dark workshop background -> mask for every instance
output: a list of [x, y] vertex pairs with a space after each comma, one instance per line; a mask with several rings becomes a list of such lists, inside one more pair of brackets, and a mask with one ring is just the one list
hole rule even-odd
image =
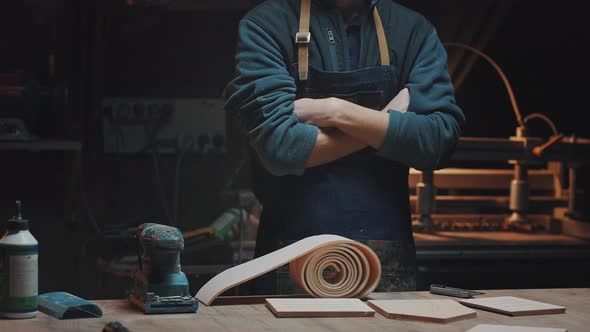
[[[242, 167], [243, 144], [234, 131], [221, 132], [216, 141], [223, 153], [186, 153], [179, 167], [178, 153], [105, 153], [103, 118], [107, 98], [190, 99], [218, 99], [233, 74], [237, 21], [258, 1], [162, 0], [7, 0], [0, 3], [0, 73], [20, 73], [35, 92], [27, 116], [30, 130], [41, 137], [80, 142], [83, 147], [82, 155], [66, 151], [1, 151], [0, 227], [13, 215], [14, 200], [22, 199], [25, 215], [31, 222], [31, 231], [40, 243], [40, 292], [68, 291], [86, 298], [124, 297], [128, 279], [99, 270], [97, 257], [114, 257], [118, 250], [133, 250], [136, 243], [117, 240], [117, 232], [144, 222], [166, 223], [173, 217], [185, 232], [209, 225], [236, 202], [236, 192], [249, 187], [248, 167]], [[588, 31], [584, 27], [588, 17], [581, 1], [453, 0], [445, 1], [407, 0], [399, 2], [421, 12], [437, 26], [443, 41], [463, 41], [481, 48], [499, 63], [510, 78], [523, 113], [541, 112], [552, 118], [563, 133], [590, 138], [590, 129], [586, 121], [588, 109], [587, 55]], [[497, 74], [484, 61], [474, 61], [451, 52], [455, 77], [466, 75], [457, 92], [457, 100], [469, 119], [463, 135], [481, 137], [507, 137], [514, 134], [516, 123], [505, 90]], [[509, 271], [501, 271], [505, 278], [483, 273], [468, 283], [457, 279], [456, 285], [476, 288], [559, 287], [580, 287], [582, 277], [559, 273], [560, 265], [546, 267], [548, 273], [559, 278], [550, 280], [539, 275], [522, 278]], [[192, 263], [225, 264], [232, 259], [230, 249], [213, 247], [190, 253]], [[550, 133], [542, 122], [531, 126], [536, 135], [547, 137]], [[583, 167], [579, 179], [581, 195], [587, 189], [587, 173]], [[108, 231], [114, 234], [112, 243], [103, 239]], [[198, 289], [199, 283], [191, 281], [191, 289]]]

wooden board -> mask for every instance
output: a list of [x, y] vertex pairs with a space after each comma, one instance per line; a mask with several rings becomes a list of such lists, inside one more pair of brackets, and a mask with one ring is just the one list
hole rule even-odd
[[468, 330], [467, 332], [567, 332], [567, 329], [557, 328], [549, 328], [526, 326], [518, 326], [500, 325], [484, 324], [480, 324]]
[[448, 299], [436, 299], [432, 300], [418, 299], [416, 300], [369, 300], [367, 304], [385, 317], [394, 319], [413, 320], [429, 322], [444, 323], [476, 317], [476, 312], [460, 304], [454, 300]]
[[[364, 298], [374, 290], [380, 281], [381, 267], [378, 256], [367, 246], [358, 242], [337, 235], [319, 235], [309, 237], [268, 254], [228, 269], [218, 274], [201, 287], [195, 296], [200, 301], [207, 305], [211, 304], [222, 292], [289, 263], [291, 276], [298, 285], [314, 297], [351, 297]], [[340, 271], [341, 279], [335, 284], [327, 282], [324, 278], [323, 273], [325, 268], [333, 268]]]
[[319, 317], [373, 317], [376, 312], [359, 299], [350, 298], [334, 299], [319, 298], [301, 299], [272, 299], [270, 298], [265, 300], [267, 306], [275, 316], [281, 318], [285, 317], [292, 318]]
[[271, 298], [313, 298], [308, 294], [286, 294], [282, 295], [256, 295], [234, 296], [219, 296], [210, 304], [214, 306], [233, 305], [245, 305], [266, 304], [266, 299]]
[[503, 314], [511, 316], [542, 315], [547, 314], [555, 314], [564, 313], [566, 309], [565, 307], [525, 299], [511, 296], [501, 296], [499, 297], [492, 297], [472, 299], [462, 299], [457, 301], [463, 304], [470, 307]]
[[418, 233], [414, 234], [417, 247], [433, 246], [472, 246], [476, 247], [493, 245], [501, 247], [520, 246], [544, 246], [548, 245], [559, 246], [569, 246], [571, 247], [588, 245], [588, 241], [586, 241], [569, 236], [560, 234], [542, 234], [528, 233], [506, 232], [437, 232], [435, 233]]

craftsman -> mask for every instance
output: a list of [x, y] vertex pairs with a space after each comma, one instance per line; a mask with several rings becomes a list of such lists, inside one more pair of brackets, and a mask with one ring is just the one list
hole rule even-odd
[[[382, 265], [382, 279], [377, 291], [402, 291], [416, 289], [415, 250], [411, 224], [408, 177], [409, 166], [420, 170], [434, 170], [443, 168], [459, 137], [464, 120], [463, 111], [456, 105], [453, 86], [448, 74], [446, 53], [434, 27], [422, 16], [389, 0], [268, 0], [246, 14], [239, 24], [236, 76], [226, 87], [226, 109], [242, 126], [254, 156], [253, 174], [254, 190], [263, 207], [256, 245], [256, 256], [261, 256], [304, 237], [320, 234], [338, 234], [367, 244], [379, 255]], [[256, 279], [256, 292], [261, 294], [293, 292], [287, 273], [276, 272]], [[337, 270], [327, 276], [332, 284], [338, 281]]]

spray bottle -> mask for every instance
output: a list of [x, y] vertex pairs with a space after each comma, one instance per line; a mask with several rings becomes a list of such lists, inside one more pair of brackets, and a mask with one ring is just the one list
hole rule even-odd
[[7, 229], [4, 235], [0, 240], [0, 317], [5, 318], [31, 318], [36, 316], [38, 307], [38, 242], [29, 231], [29, 225], [28, 220], [22, 218], [21, 205], [20, 201], [16, 201], [16, 215], [8, 221]]

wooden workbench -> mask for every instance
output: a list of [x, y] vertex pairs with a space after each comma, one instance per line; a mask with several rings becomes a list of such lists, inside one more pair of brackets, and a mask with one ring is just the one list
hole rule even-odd
[[[103, 300], [93, 301], [103, 309], [103, 317], [95, 319], [58, 320], [40, 313], [36, 318], [27, 320], [0, 320], [0, 332], [55, 331], [101, 331], [108, 321], [118, 321], [131, 331], [299, 331], [465, 331], [480, 323], [544, 327], [567, 328], [569, 332], [590, 331], [590, 289], [579, 289], [513, 290], [502, 290], [486, 291], [485, 296], [493, 296], [510, 295], [567, 307], [566, 313], [540, 316], [513, 317], [477, 310], [477, 318], [445, 324], [425, 323], [387, 319], [377, 314], [371, 318], [277, 318], [263, 305], [255, 305], [201, 306], [196, 314], [145, 315], [131, 308], [125, 300]], [[394, 298], [401, 299], [424, 298], [447, 298], [424, 292], [408, 292], [406, 293], [376, 293], [371, 297], [381, 299]]]

